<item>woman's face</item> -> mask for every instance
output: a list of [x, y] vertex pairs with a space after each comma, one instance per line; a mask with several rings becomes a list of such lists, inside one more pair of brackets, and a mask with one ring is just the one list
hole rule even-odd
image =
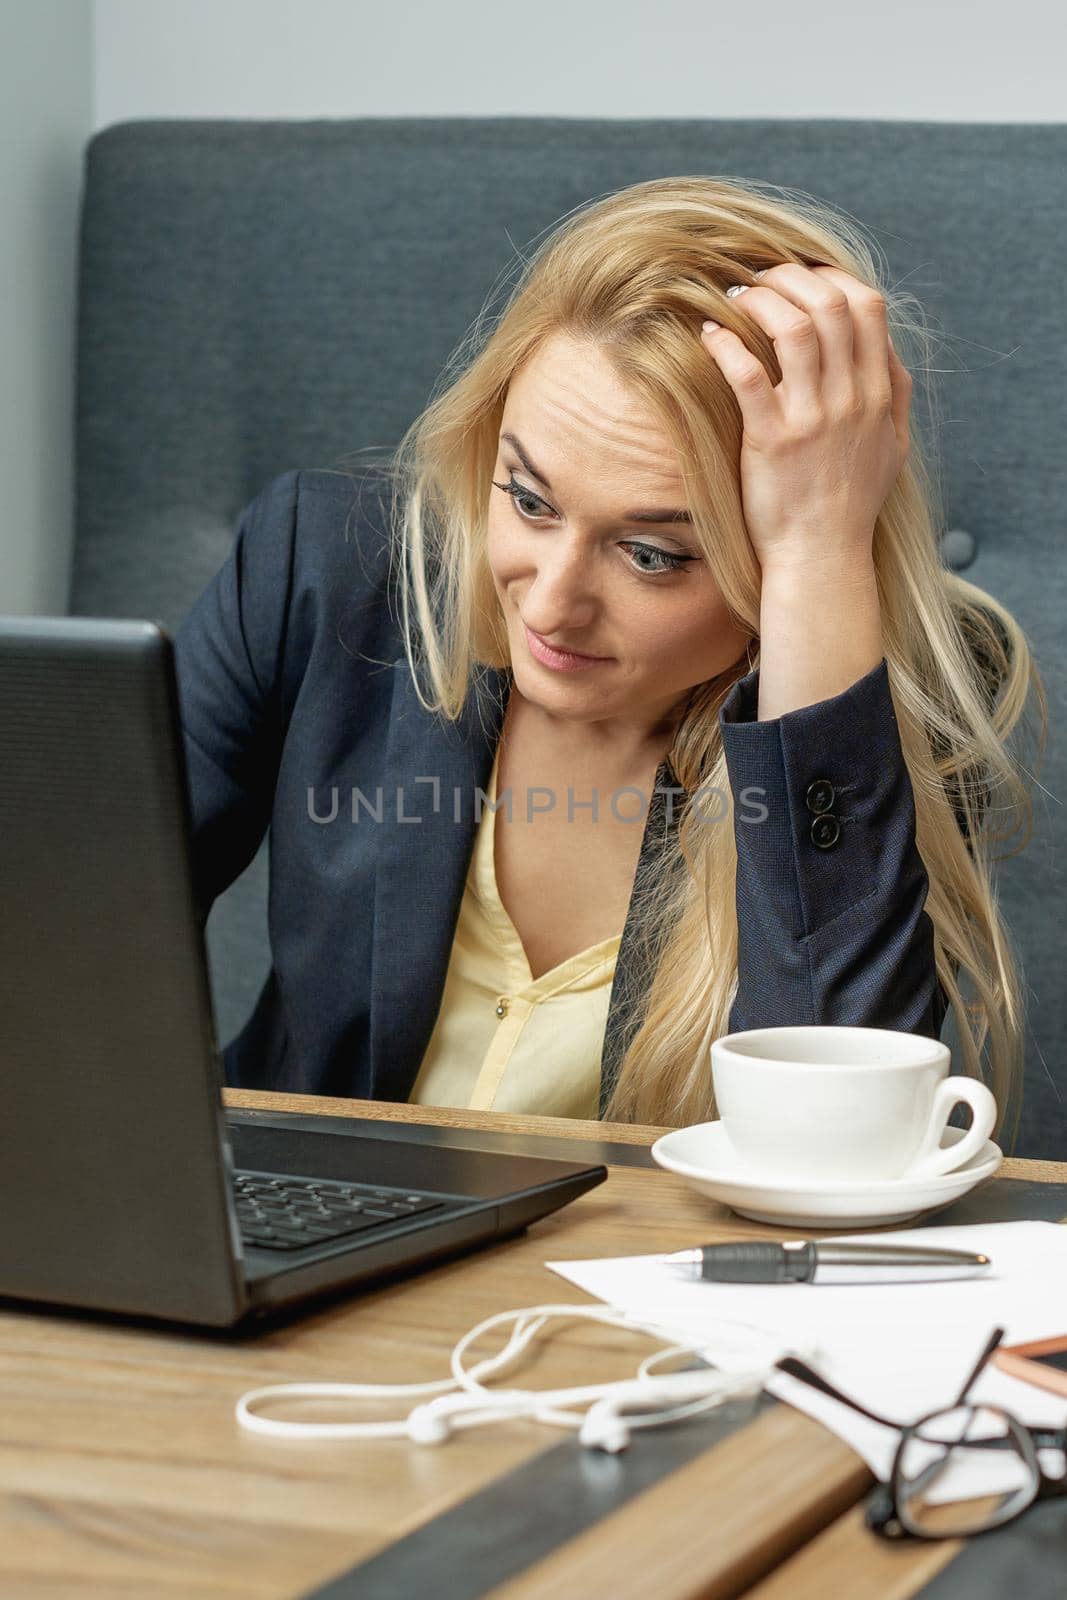
[[[559, 334], [545, 343], [515, 375], [508, 390], [493, 481], [518, 490], [518, 498], [496, 486], [491, 490], [487, 552], [508, 631], [515, 687], [524, 699], [567, 721], [610, 723], [644, 736], [669, 722], [693, 686], [712, 678], [739, 660], [750, 637], [736, 626], [684, 520], [670, 521], [671, 512], [688, 513], [672, 444], [595, 348]], [[527, 628], [561, 648], [602, 659], [566, 672], [539, 659]]]

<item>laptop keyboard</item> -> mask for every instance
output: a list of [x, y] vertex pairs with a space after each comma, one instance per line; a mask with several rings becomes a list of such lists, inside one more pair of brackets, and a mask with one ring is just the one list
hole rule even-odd
[[292, 1250], [334, 1239], [362, 1234], [409, 1216], [454, 1209], [445, 1202], [422, 1194], [325, 1179], [304, 1179], [240, 1170], [234, 1174], [235, 1205], [242, 1241], [260, 1248]]

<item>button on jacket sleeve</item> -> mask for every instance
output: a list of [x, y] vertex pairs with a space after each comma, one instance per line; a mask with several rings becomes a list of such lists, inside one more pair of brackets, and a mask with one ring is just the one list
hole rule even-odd
[[841, 694], [769, 720], [757, 720], [759, 668], [735, 683], [719, 713], [732, 799], [737, 854], [738, 990], [729, 1017], [729, 1031], [786, 1024], [831, 1024], [881, 1027], [938, 1037], [947, 1002], [936, 976], [932, 923], [924, 908], [929, 881], [915, 842], [914, 796], [899, 737], [885, 658]]

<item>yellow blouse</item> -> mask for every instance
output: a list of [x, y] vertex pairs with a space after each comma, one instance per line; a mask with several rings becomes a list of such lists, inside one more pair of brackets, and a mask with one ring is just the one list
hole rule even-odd
[[[534, 980], [521, 940], [498, 894], [495, 871], [495, 811], [486, 805], [481, 816], [454, 937], [439, 1013], [411, 1095], [410, 1102], [593, 1119], [598, 1116], [601, 1053], [621, 932], [576, 954]], [[486, 790], [491, 801], [496, 802], [499, 744]]]

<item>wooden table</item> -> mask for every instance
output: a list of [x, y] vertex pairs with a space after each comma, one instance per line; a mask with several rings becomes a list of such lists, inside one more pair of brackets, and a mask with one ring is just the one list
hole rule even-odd
[[[588, 1303], [586, 1295], [543, 1267], [547, 1259], [653, 1252], [711, 1239], [772, 1233], [702, 1199], [671, 1175], [628, 1162], [662, 1130], [360, 1102], [226, 1092], [231, 1107], [374, 1119], [519, 1137], [535, 1152], [565, 1140], [614, 1144], [608, 1181], [521, 1237], [323, 1309], [260, 1336], [234, 1340], [6, 1309], [0, 1316], [0, 1458], [4, 1507], [0, 1535], [0, 1595], [23, 1597], [175, 1596], [185, 1600], [288, 1600], [373, 1557], [356, 1594], [415, 1593], [389, 1577], [397, 1552], [432, 1550], [442, 1582], [451, 1560], [470, 1562], [472, 1547], [506, 1561], [509, 1517], [543, 1528], [536, 1500], [567, 1472], [586, 1471], [574, 1436], [527, 1420], [459, 1433], [438, 1449], [400, 1441], [295, 1443], [248, 1435], [234, 1422], [233, 1403], [247, 1387], [291, 1380], [415, 1381], [446, 1376], [449, 1351], [460, 1333], [494, 1311], [547, 1300]], [[821, 1425], [783, 1404], [765, 1402], [758, 1414], [715, 1444], [696, 1421], [683, 1425], [687, 1448], [637, 1493], [484, 1590], [503, 1600], [585, 1596], [717, 1597], [747, 1593], [761, 1600], [907, 1598], [957, 1554], [952, 1543], [895, 1549], [863, 1530], [860, 1502], [872, 1479], [862, 1460]], [[583, 1382], [628, 1375], [653, 1343], [599, 1325], [565, 1327], [527, 1369], [531, 1384]], [[642, 1452], [670, 1450], [675, 1428], [638, 1434], [626, 1457], [596, 1457], [587, 1470], [603, 1479], [639, 1468]], [[1002, 1175], [1067, 1183], [1067, 1165], [1008, 1161]]]

